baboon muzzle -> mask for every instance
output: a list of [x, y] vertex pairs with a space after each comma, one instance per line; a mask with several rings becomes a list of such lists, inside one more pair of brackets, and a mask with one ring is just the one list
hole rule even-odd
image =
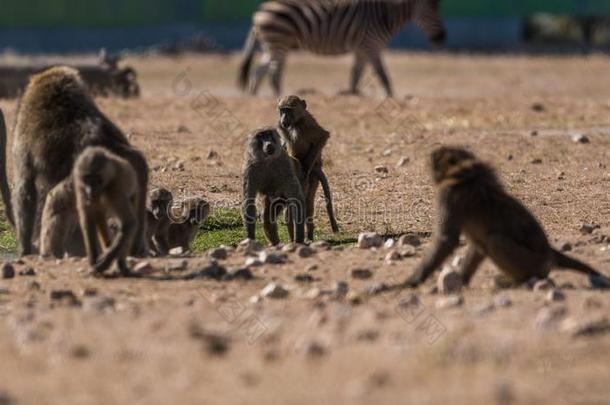
[[269, 142], [268, 142], [264, 144], [263, 149], [264, 153], [270, 156], [274, 154], [276, 150], [276, 149], [275, 145]]

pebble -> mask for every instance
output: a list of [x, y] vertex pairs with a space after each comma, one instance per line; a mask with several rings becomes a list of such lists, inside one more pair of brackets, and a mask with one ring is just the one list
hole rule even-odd
[[309, 272], [313, 272], [318, 270], [319, 268], [320, 267], [316, 264], [313, 264], [306, 267], [305, 271]]
[[379, 234], [375, 233], [361, 233], [358, 238], [358, 245], [357, 243], [358, 248], [363, 249], [378, 248], [382, 246], [384, 242], [383, 238]]
[[460, 295], [451, 295], [449, 296], [440, 298], [437, 300], [435, 305], [437, 309], [441, 309], [454, 308], [462, 306], [464, 304], [464, 300], [462, 296]]
[[372, 271], [368, 269], [359, 268], [357, 269], [352, 269], [351, 274], [352, 278], [356, 279], [360, 279], [362, 280], [371, 278], [373, 275]]
[[391, 252], [390, 252], [386, 255], [385, 260], [388, 263], [390, 263], [401, 260], [402, 259], [402, 255], [398, 252], [397, 251], [393, 251]]
[[170, 272], [173, 271], [181, 271], [186, 270], [188, 266], [188, 262], [185, 260], [169, 260], [166, 266], [166, 271]]
[[307, 357], [312, 358], [319, 358], [325, 355], [327, 351], [325, 347], [320, 343], [316, 341], [310, 341], [303, 344], [302, 345], [299, 351]]
[[289, 243], [283, 246], [282, 245], [281, 251], [285, 253], [292, 253], [296, 251], [297, 249], [297, 245], [293, 243]]
[[392, 249], [396, 244], [396, 240], [392, 238], [390, 238], [385, 241], [384, 246], [385, 249]]
[[347, 293], [346, 299], [349, 303], [353, 305], [357, 305], [362, 304], [363, 300], [362, 296], [358, 293], [354, 291], [351, 291]]
[[563, 252], [567, 252], [571, 251], [573, 247], [571, 243], [568, 242], [564, 242], [560, 247], [560, 251]]
[[295, 281], [303, 283], [310, 283], [314, 281], [314, 279], [311, 275], [307, 274], [298, 274], [294, 277]]
[[257, 258], [254, 258], [250, 257], [246, 259], [245, 264], [246, 267], [259, 267], [263, 265], [263, 262]]
[[134, 266], [134, 272], [141, 274], [145, 274], [153, 272], [154, 270], [153, 266], [147, 261], [141, 261]]
[[244, 239], [238, 246], [238, 250], [246, 254], [253, 254], [258, 252], [262, 250], [264, 248], [263, 247], [261, 243], [255, 240], [249, 239]]
[[600, 228], [600, 225], [596, 224], [591, 224], [585, 223], [584, 225], [583, 223], [580, 229], [581, 234], [585, 235], [590, 234], [592, 234], [595, 230]]
[[541, 103], [533, 103], [530, 108], [534, 111], [537, 112], [542, 112], [546, 111], [546, 107]]
[[310, 257], [315, 254], [315, 252], [311, 247], [307, 246], [300, 246], [296, 251], [297, 255], [302, 258], [306, 258]]
[[393, 150], [391, 148], [387, 148], [389, 149], [385, 149], [382, 153], [383, 158], [384, 157], [388, 157], [392, 154]]
[[441, 294], [454, 294], [460, 291], [463, 285], [462, 275], [451, 266], [445, 266], [438, 277], [437, 282], [438, 289]]
[[190, 129], [187, 126], [183, 125], [179, 125], [177, 129], [177, 132], [180, 133], [191, 133]]
[[397, 162], [396, 167], [398, 168], [406, 166], [409, 162], [410, 161], [409, 158], [405, 157], [401, 157], [399, 161]]
[[571, 135], [571, 140], [575, 143], [586, 144], [590, 143], [590, 141], [588, 137], [584, 134], [580, 133], [576, 133]]
[[398, 251], [402, 258], [407, 258], [416, 256], [417, 252], [415, 247], [411, 245], [406, 245], [401, 247], [400, 247]]
[[182, 247], [176, 247], [169, 250], [169, 255], [172, 256], [180, 256], [184, 254], [184, 251]]
[[333, 291], [333, 295], [338, 298], [340, 298], [346, 296], [349, 290], [349, 286], [347, 282], [343, 281], [337, 281], [334, 285]]
[[569, 318], [564, 321], [562, 325], [562, 330], [570, 334], [574, 337], [593, 336], [608, 333], [610, 332], [610, 320], [606, 317], [596, 317], [587, 319], [575, 318]]
[[546, 296], [546, 301], [551, 302], [564, 301], [566, 297], [564, 293], [561, 290], [557, 289], [553, 289], [549, 290]]
[[261, 296], [274, 299], [281, 299], [285, 298], [289, 295], [289, 291], [284, 288], [284, 287], [277, 283], [271, 283], [267, 284], [261, 291]]
[[80, 306], [81, 303], [76, 296], [71, 290], [52, 290], [50, 293], [50, 299], [54, 301], [64, 301], [73, 306]]
[[330, 243], [326, 241], [318, 241], [311, 243], [311, 247], [317, 250], [328, 250], [332, 247]]
[[228, 256], [228, 252], [226, 248], [222, 247], [217, 248], [213, 249], [210, 250], [208, 256], [216, 260], [226, 260]]
[[317, 288], [313, 288], [307, 291], [304, 295], [305, 298], [312, 300], [319, 298], [323, 294], [321, 289], [316, 287]]
[[286, 257], [283, 255], [272, 252], [264, 251], [262, 251], [259, 255], [259, 259], [262, 263], [267, 264], [282, 264], [286, 262]]
[[533, 290], [536, 291], [547, 291], [554, 288], [555, 287], [555, 283], [550, 279], [546, 278], [547, 279], [537, 280], [533, 286]]
[[218, 333], [209, 332], [204, 330], [196, 324], [192, 324], [190, 327], [190, 333], [192, 338], [199, 340], [203, 343], [206, 350], [210, 355], [221, 356], [227, 353], [229, 349], [229, 339], [225, 336]]
[[383, 174], [388, 174], [389, 172], [388, 168], [386, 166], [380, 165], [378, 166], [376, 166], [374, 170], [375, 170], [376, 173]]
[[36, 276], [36, 272], [34, 268], [28, 267], [27, 269], [23, 270], [18, 273], [21, 276]]
[[207, 266], [203, 268], [196, 273], [196, 276], [206, 278], [210, 278], [216, 280], [222, 280], [228, 272], [225, 267], [219, 265], [214, 261]]
[[248, 281], [254, 279], [253, 273], [248, 269], [246, 268], [240, 268], [238, 269], [233, 271], [227, 274], [231, 280], [243, 280]]
[[412, 233], [408, 233], [401, 236], [398, 240], [398, 246], [405, 246], [409, 245], [410, 246], [417, 247], [421, 245], [421, 238], [416, 234]]
[[34, 281], [29, 282], [27, 286], [27, 289], [31, 291], [39, 291], [42, 289], [42, 285], [37, 281], [33, 280]]
[[607, 278], [602, 276], [589, 276], [589, 280], [590, 284], [593, 289], [610, 289], [610, 279]]
[[535, 324], [536, 328], [543, 329], [549, 329], [555, 327], [557, 323], [567, 315], [567, 308], [564, 306], [552, 306], [543, 308], [539, 311], [535, 319]]
[[15, 277], [15, 272], [14, 268], [12, 264], [8, 262], [4, 262], [1, 267], [1, 274], [3, 279], [11, 279]]

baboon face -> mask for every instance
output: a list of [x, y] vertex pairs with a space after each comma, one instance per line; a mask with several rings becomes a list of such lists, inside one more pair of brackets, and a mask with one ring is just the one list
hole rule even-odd
[[250, 149], [259, 160], [274, 158], [280, 155], [282, 148], [279, 135], [275, 129], [271, 128], [267, 128], [257, 131], [252, 137], [250, 143]]
[[305, 101], [296, 96], [287, 96], [279, 101], [278, 108], [280, 115], [280, 124], [284, 129], [289, 129], [298, 123], [302, 118], [307, 108], [307, 105]]
[[160, 220], [163, 216], [168, 215], [168, 207], [170, 207], [172, 203], [173, 197], [170, 191], [164, 188], [159, 188], [153, 190], [150, 194], [150, 208], [155, 219]]
[[195, 202], [194, 207], [192, 205], [189, 215], [188, 222], [192, 225], [198, 226], [206, 219], [209, 214], [209, 203], [201, 199], [197, 199], [193, 202]]
[[438, 184], [447, 179], [453, 178], [458, 172], [463, 173], [471, 169], [476, 162], [476, 160], [473, 154], [467, 150], [455, 147], [440, 147], [431, 153], [431, 169], [434, 181]]
[[77, 176], [82, 186], [87, 200], [92, 201], [100, 197], [106, 187], [108, 180], [114, 178], [114, 166], [109, 163], [104, 153], [100, 152], [95, 152], [95, 153], [83, 155], [83, 156], [77, 163]]

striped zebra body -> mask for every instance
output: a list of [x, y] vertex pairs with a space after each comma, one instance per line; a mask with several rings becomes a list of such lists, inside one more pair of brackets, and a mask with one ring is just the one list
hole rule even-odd
[[[356, 59], [352, 72], [351, 91], [355, 93], [365, 65], [371, 62], [389, 96], [393, 93], [381, 59], [381, 53], [392, 37], [402, 29], [409, 21], [414, 20], [434, 39], [444, 39], [444, 28], [438, 12], [438, 0], [313, 0], [309, 1], [289, 0], [276, 0], [263, 3], [253, 17], [253, 24], [245, 50], [245, 56], [240, 75], [240, 84], [245, 90], [250, 79], [249, 92], [256, 93], [263, 78], [270, 69], [272, 86], [276, 93], [280, 94], [280, 83], [286, 56], [290, 50], [300, 49], [322, 55], [337, 55], [354, 52]], [[255, 71], [251, 78], [248, 77], [257, 43], [260, 43], [263, 53], [260, 65]]]

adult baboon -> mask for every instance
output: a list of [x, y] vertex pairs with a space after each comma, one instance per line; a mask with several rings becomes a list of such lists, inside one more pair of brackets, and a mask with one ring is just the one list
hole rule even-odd
[[[55, 67], [33, 76], [20, 102], [13, 138], [13, 190], [11, 199], [4, 163], [0, 186], [8, 220], [16, 228], [20, 256], [36, 253], [34, 246], [39, 237], [41, 216], [46, 196], [50, 189], [69, 176], [78, 155], [86, 146], [102, 146], [129, 161], [137, 173], [138, 179], [136, 185], [141, 195], [145, 195], [148, 183], [148, 167], [144, 156], [131, 146], [125, 136], [98, 108], [88, 93], [84, 84], [77, 71], [67, 67]], [[141, 199], [137, 212], [139, 218], [133, 254], [142, 255], [147, 254], [145, 226], [146, 204], [145, 199]], [[6, 134], [2, 133], [0, 154], [6, 159]]]

